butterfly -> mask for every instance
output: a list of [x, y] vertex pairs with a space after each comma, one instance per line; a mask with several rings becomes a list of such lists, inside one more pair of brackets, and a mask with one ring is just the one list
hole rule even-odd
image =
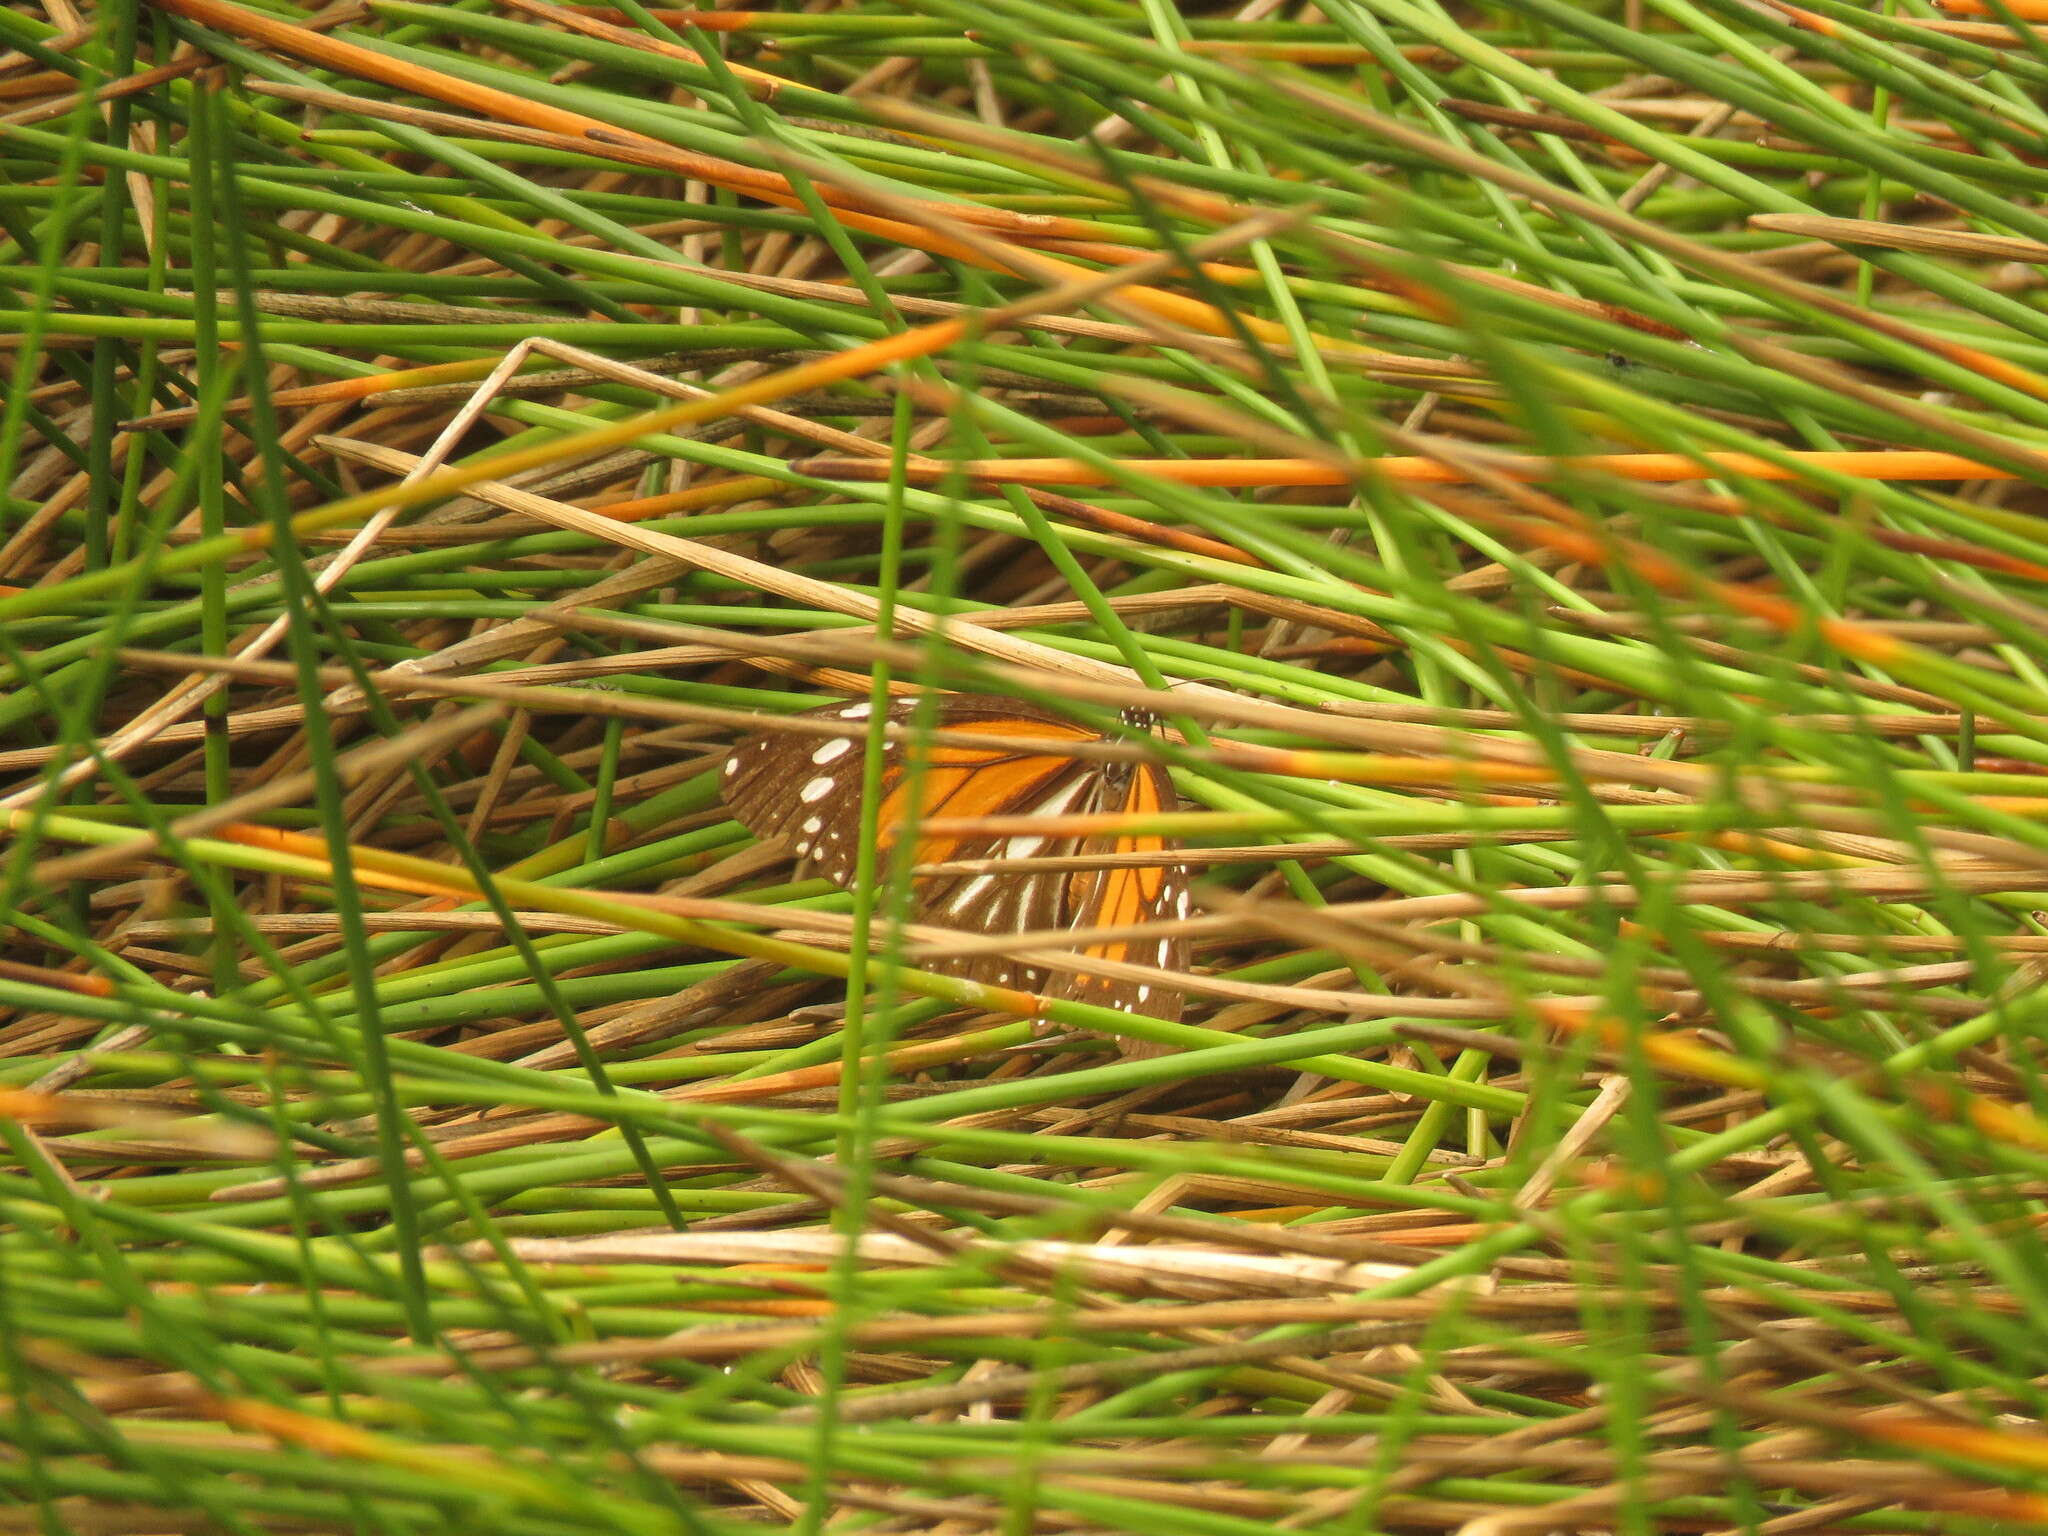
[[[889, 741], [884, 750], [877, 822], [878, 854], [885, 861], [900, 836], [934, 818], [1168, 812], [1180, 806], [1165, 769], [1153, 762], [1095, 762], [1031, 746], [1105, 741], [1106, 737], [1036, 705], [995, 695], [948, 694], [936, 701], [936, 727], [1016, 739], [1014, 748]], [[914, 877], [912, 921], [981, 935], [1124, 926], [1186, 918], [1191, 906], [1185, 870], [1162, 863], [1080, 870], [1031, 869]], [[851, 736], [819, 737], [766, 730], [742, 739], [724, 763], [722, 794], [732, 815], [760, 838], [783, 838], [814, 871], [850, 890], [854, 886], [863, 807], [864, 744]], [[1021, 964], [1008, 953], [917, 962], [941, 973], [1175, 1021], [1184, 1003], [1177, 988]], [[918, 835], [915, 863], [1164, 852], [1169, 844], [1160, 835]], [[1189, 960], [1185, 937], [1143, 937], [1092, 942], [1077, 955], [1181, 971]], [[871, 718], [871, 704], [852, 701], [805, 712], [810, 717], [860, 723]], [[890, 724], [910, 725], [919, 700], [899, 697], [886, 707]], [[913, 801], [910, 768], [914, 751], [921, 763]]]

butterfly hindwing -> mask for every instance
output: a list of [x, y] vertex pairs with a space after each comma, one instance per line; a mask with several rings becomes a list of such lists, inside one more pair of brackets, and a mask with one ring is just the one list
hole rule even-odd
[[[925, 743], [913, 802], [909, 747], [892, 742], [883, 761], [877, 837], [885, 857], [898, 837], [936, 818], [1159, 811], [1178, 806], [1167, 773], [1156, 764], [1101, 763], [1028, 748], [1032, 738], [1071, 743], [1099, 740], [1098, 735], [1037, 706], [994, 695], [945, 695], [931, 717], [939, 728], [1021, 738], [1017, 748], [970, 748]], [[783, 838], [814, 871], [847, 888], [856, 880], [865, 757], [860, 740], [769, 731], [742, 739], [724, 769], [724, 798], [734, 816], [758, 836]], [[915, 885], [915, 922], [986, 935], [1156, 922], [1188, 914], [1186, 875], [1180, 868], [1151, 865], [1079, 871], [997, 870], [920, 878]], [[1179, 991], [1096, 975], [1024, 966], [1000, 953], [934, 962], [931, 968], [972, 979], [1174, 1020], [1182, 1010]], [[1086, 856], [1164, 850], [1160, 837], [1057, 837], [1025, 835], [918, 838], [918, 863]], [[1187, 964], [1184, 939], [1104, 940], [1082, 952], [1089, 956], [1179, 970]], [[813, 717], [859, 723], [872, 718], [867, 702], [847, 702], [808, 712]], [[904, 726], [919, 717], [919, 700], [901, 697], [888, 705], [888, 722]]]
[[[1186, 870], [1168, 864], [1132, 864], [1066, 874], [1066, 910], [1078, 915], [1066, 926], [1111, 928], [1187, 917], [1191, 905]], [[1055, 975], [1043, 990], [1052, 995], [1172, 1020], [1179, 1019], [1183, 1002], [1179, 991], [1097, 974], [1068, 972]], [[1176, 808], [1178, 803], [1166, 772], [1155, 764], [1124, 765], [1103, 783], [1100, 810], [1142, 815]], [[1106, 939], [1082, 949], [1085, 956], [1171, 970], [1187, 969], [1189, 945], [1183, 936], [1143, 936], [1124, 939]], [[1161, 854], [1168, 848], [1163, 837], [1129, 836], [1078, 838], [1064, 851], [1083, 856]]]

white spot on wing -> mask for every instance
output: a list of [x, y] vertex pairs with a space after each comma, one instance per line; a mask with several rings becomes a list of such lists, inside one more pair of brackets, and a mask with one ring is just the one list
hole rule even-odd
[[946, 910], [956, 913], [963, 913], [969, 903], [979, 898], [982, 894], [994, 881], [996, 877], [992, 874], [985, 874], [971, 881], [958, 892], [946, 905]]
[[852, 719], [866, 718], [871, 712], [871, 704], [862, 701], [845, 707], [838, 712], [843, 718]]
[[803, 821], [801, 829], [804, 833], [814, 835], [820, 832], [824, 828], [821, 818], [814, 816]]
[[828, 776], [821, 775], [808, 780], [799, 791], [799, 799], [805, 803], [814, 803], [832, 792], [834, 781]]
[[826, 741], [811, 754], [811, 761], [815, 764], [821, 766], [829, 764], [847, 753], [853, 747], [850, 739], [841, 737]]
[[[1089, 776], [1081, 774], [1052, 797], [1029, 808], [1032, 814], [1057, 815], [1066, 813], [1091, 781]], [[1028, 838], [1011, 841], [1008, 850], [1011, 857], [1022, 857], [1043, 844], [1044, 838]]]

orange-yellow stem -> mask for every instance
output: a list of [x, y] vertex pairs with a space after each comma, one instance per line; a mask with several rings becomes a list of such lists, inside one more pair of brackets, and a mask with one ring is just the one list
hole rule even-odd
[[[1794, 480], [1810, 469], [1875, 480], [1931, 481], [2017, 478], [2011, 472], [1950, 453], [1925, 449], [1788, 453], [1783, 461], [1740, 452], [1595, 454], [1555, 457], [1521, 456], [1487, 459], [1487, 468], [1516, 479], [1536, 481], [1567, 473], [1596, 473], [1645, 482], [1684, 482], [1733, 474], [1767, 480]], [[1344, 485], [1364, 474], [1410, 483], [1462, 483], [1471, 478], [1457, 466], [1427, 457], [1388, 456], [1348, 466], [1301, 458], [1156, 460], [1138, 459], [1119, 461], [1124, 471], [1189, 485], [1229, 488]], [[985, 482], [1036, 485], [1100, 485], [1114, 483], [1115, 476], [1094, 464], [1062, 457], [964, 461], [918, 471], [929, 477], [958, 473]]]

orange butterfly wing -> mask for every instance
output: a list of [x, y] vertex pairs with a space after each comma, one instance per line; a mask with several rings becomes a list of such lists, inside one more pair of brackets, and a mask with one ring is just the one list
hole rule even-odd
[[[877, 826], [880, 851], [887, 854], [899, 836], [932, 818], [1163, 811], [1179, 806], [1166, 771], [1154, 763], [1106, 764], [1020, 749], [928, 746], [913, 796], [908, 749], [892, 742], [885, 758]], [[1151, 865], [1078, 871], [1024, 870], [924, 877], [914, 884], [914, 921], [984, 935], [1131, 925], [1172, 920], [1188, 915], [1187, 877], [1179, 868]], [[864, 755], [856, 741], [770, 731], [743, 739], [726, 762], [724, 794], [733, 816], [758, 836], [786, 838], [799, 859], [842, 887], [853, 885], [861, 822]], [[1001, 953], [935, 962], [931, 968], [977, 980], [1172, 1020], [1182, 1012], [1181, 993], [1163, 985], [1020, 964]], [[920, 836], [915, 853], [919, 863], [1166, 851], [1167, 841], [1159, 836]], [[946, 695], [936, 705], [939, 727], [1030, 740], [1085, 742], [1102, 738], [1035, 705], [989, 695]], [[1182, 971], [1189, 963], [1185, 939], [1150, 938], [1101, 940], [1080, 951], [1086, 957]], [[812, 716], [862, 722], [871, 712], [866, 703], [841, 703], [809, 712]], [[910, 723], [918, 701], [899, 698], [888, 707], [892, 723]]]

